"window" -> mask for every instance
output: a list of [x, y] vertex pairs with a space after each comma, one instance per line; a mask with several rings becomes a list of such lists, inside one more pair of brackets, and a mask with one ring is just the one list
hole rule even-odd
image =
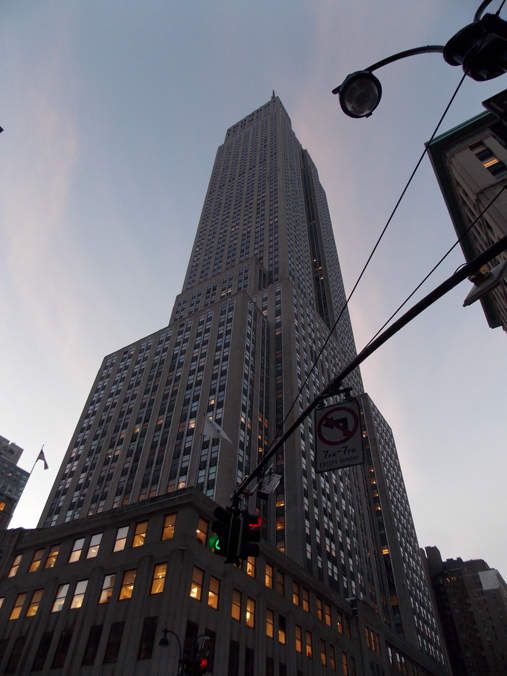
[[255, 600], [249, 597], [248, 597], [246, 602], [245, 619], [246, 626], [253, 628], [255, 625]]
[[329, 647], [329, 665], [330, 669], [335, 670], [336, 670], [336, 659], [335, 650], [334, 646], [330, 644]]
[[104, 575], [103, 583], [102, 587], [98, 602], [98, 604], [103, 604], [108, 603], [112, 595], [115, 581], [115, 574]]
[[64, 605], [66, 596], [69, 588], [69, 584], [63, 584], [58, 587], [51, 611], [52, 612], [60, 612]]
[[58, 557], [59, 551], [59, 545], [55, 545], [57, 546], [52, 546], [49, 551], [49, 553], [45, 563], [45, 568], [53, 568], [55, 565]]
[[111, 627], [103, 660], [103, 663], [113, 663], [117, 661], [118, 656], [121, 644], [121, 642], [124, 626], [124, 622], [116, 622], [111, 625]]
[[72, 630], [64, 630], [61, 634], [58, 641], [52, 663], [50, 668], [60, 668], [64, 667], [65, 661], [68, 651], [69, 647], [72, 637]]
[[53, 631], [46, 631], [42, 636], [36, 652], [32, 666], [32, 671], [38, 671], [43, 669], [44, 665], [52, 640], [53, 635]]
[[305, 651], [306, 657], [310, 658], [311, 659], [313, 654], [312, 643], [312, 635], [310, 631], [306, 631], [305, 634]]
[[8, 577], [13, 577], [17, 574], [22, 558], [22, 554], [17, 554], [14, 559], [8, 574]]
[[28, 617], [32, 617], [36, 615], [38, 611], [41, 599], [44, 591], [40, 589], [33, 592], [30, 603], [27, 610], [26, 615]]
[[275, 585], [277, 593], [284, 597], [285, 594], [284, 576], [281, 571], [277, 570], [275, 576]]
[[191, 585], [189, 594], [191, 598], [200, 601], [202, 596], [202, 587], [204, 575], [204, 571], [199, 568], [194, 566], [193, 568]]
[[248, 556], [246, 562], [246, 574], [251, 577], [255, 577], [256, 569], [256, 558], [252, 556]]
[[321, 665], [325, 667], [327, 665], [327, 661], [326, 646], [325, 641], [321, 639], [320, 642], [320, 657]]
[[228, 672], [228, 676], [236, 676], [240, 673], [239, 668], [239, 642], [231, 639], [229, 649]]
[[286, 621], [284, 616], [280, 615], [278, 617], [278, 642], [283, 645], [287, 644], [286, 643]]
[[265, 566], [265, 586], [268, 588], [272, 588], [273, 584], [273, 568], [270, 564], [266, 563]]
[[9, 617], [9, 620], [16, 620], [20, 617], [21, 613], [26, 597], [26, 593], [19, 593], [16, 597], [14, 604]]
[[94, 663], [101, 636], [102, 632], [102, 625], [93, 625], [90, 629], [86, 646], [82, 661], [83, 666], [93, 665]]
[[302, 588], [302, 607], [305, 612], [309, 612], [310, 608], [309, 597], [309, 592], [306, 588]]
[[167, 564], [165, 563], [155, 565], [153, 575], [150, 592], [151, 595], [155, 595], [163, 592], [164, 590], [167, 571]]
[[137, 524], [136, 525], [132, 545], [134, 548], [142, 546], [145, 544], [146, 535], [148, 527], [148, 522], [144, 521]]
[[343, 676], [349, 676], [348, 660], [346, 652], [342, 652], [342, 668]]
[[196, 538], [202, 545], [206, 545], [208, 532], [208, 528], [209, 524], [205, 519], [199, 517], [198, 524], [196, 530]]
[[292, 586], [292, 601], [294, 605], [299, 606], [300, 604], [300, 586], [297, 582], [293, 581]]
[[211, 608], [218, 609], [219, 600], [220, 580], [212, 576], [210, 578], [208, 593], [208, 604]]
[[270, 638], [274, 638], [274, 618], [273, 611], [268, 609], [266, 611], [266, 624], [265, 628], [266, 636]]
[[82, 606], [88, 582], [88, 580], [82, 580], [77, 582], [72, 600], [70, 605], [70, 609], [79, 608]]
[[138, 660], [151, 659], [153, 652], [154, 643], [155, 639], [158, 620], [158, 617], [147, 617], [149, 618], [144, 618], [137, 658]]
[[231, 617], [239, 622], [241, 619], [241, 592], [237, 590], [233, 590], [232, 594], [231, 609]]
[[321, 622], [323, 619], [323, 611], [322, 600], [318, 598], [316, 598], [316, 613], [317, 617]]
[[18, 636], [14, 642], [13, 648], [6, 666], [5, 673], [15, 673], [17, 670], [23, 650], [26, 644], [26, 636]]
[[129, 526], [121, 527], [117, 531], [115, 542], [113, 549], [114, 553], [115, 552], [121, 551], [125, 549], [128, 534]]
[[325, 603], [324, 604], [324, 619], [325, 623], [327, 626], [331, 626], [332, 622], [331, 615], [331, 609], [329, 604]]
[[123, 600], [130, 599], [133, 594], [134, 586], [136, 575], [136, 569], [124, 571], [119, 594], [119, 600]]
[[92, 536], [90, 540], [87, 555], [87, 559], [95, 558], [98, 554], [103, 533], [99, 533]]
[[342, 635], [344, 631], [343, 616], [340, 612], [338, 612], [337, 617], [337, 630], [338, 634]]
[[295, 625], [295, 648], [297, 653], [301, 653], [302, 651], [302, 630], [301, 626], [297, 625]]
[[79, 538], [74, 541], [72, 550], [67, 563], [71, 563], [79, 561], [83, 547], [84, 543], [84, 538]]
[[41, 566], [42, 560], [45, 550], [44, 549], [40, 549], [34, 552], [34, 554], [28, 570], [28, 572], [34, 572], [38, 570]]
[[165, 516], [162, 534], [162, 541], [174, 539], [176, 517], [176, 513]]

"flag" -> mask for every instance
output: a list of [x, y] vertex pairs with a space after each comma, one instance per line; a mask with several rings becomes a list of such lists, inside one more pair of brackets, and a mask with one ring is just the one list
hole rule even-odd
[[36, 459], [36, 462], [40, 460], [42, 460], [44, 464], [44, 470], [50, 469], [47, 462], [43, 451], [43, 447], [42, 447]]
[[221, 426], [210, 417], [206, 419], [204, 426], [203, 435], [210, 438], [220, 438], [228, 442], [228, 443], [232, 443], [230, 439], [226, 433]]

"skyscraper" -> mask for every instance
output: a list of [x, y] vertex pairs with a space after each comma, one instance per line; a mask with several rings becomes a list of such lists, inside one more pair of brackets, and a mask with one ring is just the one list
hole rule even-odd
[[15, 509], [24, 489], [29, 476], [29, 473], [18, 466], [17, 464], [23, 451], [19, 446], [0, 435], [0, 529], [7, 528], [12, 517]]
[[[346, 309], [315, 370], [306, 378], [316, 357], [346, 300], [326, 198], [315, 165], [296, 137], [280, 99], [274, 93], [270, 101], [228, 129], [216, 157], [183, 287], [166, 327], [107, 356], [102, 363], [39, 523], [41, 527], [61, 524], [136, 503], [192, 485], [221, 504], [227, 503], [234, 488], [256, 465], [283, 425], [291, 422], [356, 354], [349, 314]], [[360, 373], [357, 369], [345, 383], [362, 399], [367, 465], [316, 475], [313, 420], [307, 419], [276, 457], [273, 469], [283, 477], [270, 501], [257, 503], [265, 518], [264, 538], [343, 598], [358, 598], [375, 607], [384, 622], [440, 663], [444, 661], [393, 438], [386, 421], [363, 391]], [[223, 428], [229, 440], [203, 436], [206, 417], [211, 417]]]

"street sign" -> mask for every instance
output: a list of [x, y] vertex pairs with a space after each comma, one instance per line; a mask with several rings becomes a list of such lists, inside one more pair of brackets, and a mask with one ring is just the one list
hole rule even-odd
[[315, 413], [316, 447], [316, 472], [323, 472], [343, 468], [363, 463], [363, 454], [362, 437], [360, 421], [360, 411], [358, 402], [356, 399], [318, 409]]

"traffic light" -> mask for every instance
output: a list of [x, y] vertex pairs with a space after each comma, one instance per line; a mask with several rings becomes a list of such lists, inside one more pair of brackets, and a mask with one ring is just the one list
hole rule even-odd
[[236, 563], [238, 556], [238, 548], [240, 537], [241, 522], [238, 514], [230, 508], [217, 507], [214, 512], [215, 521], [211, 524], [212, 535], [208, 538], [208, 547], [216, 554], [226, 558], [226, 563]]
[[258, 515], [242, 512], [240, 517], [241, 519], [240, 542], [238, 556], [241, 559], [246, 559], [249, 557], [257, 557], [259, 554], [259, 545], [257, 544], [260, 540], [260, 534], [262, 523], [262, 517]]

